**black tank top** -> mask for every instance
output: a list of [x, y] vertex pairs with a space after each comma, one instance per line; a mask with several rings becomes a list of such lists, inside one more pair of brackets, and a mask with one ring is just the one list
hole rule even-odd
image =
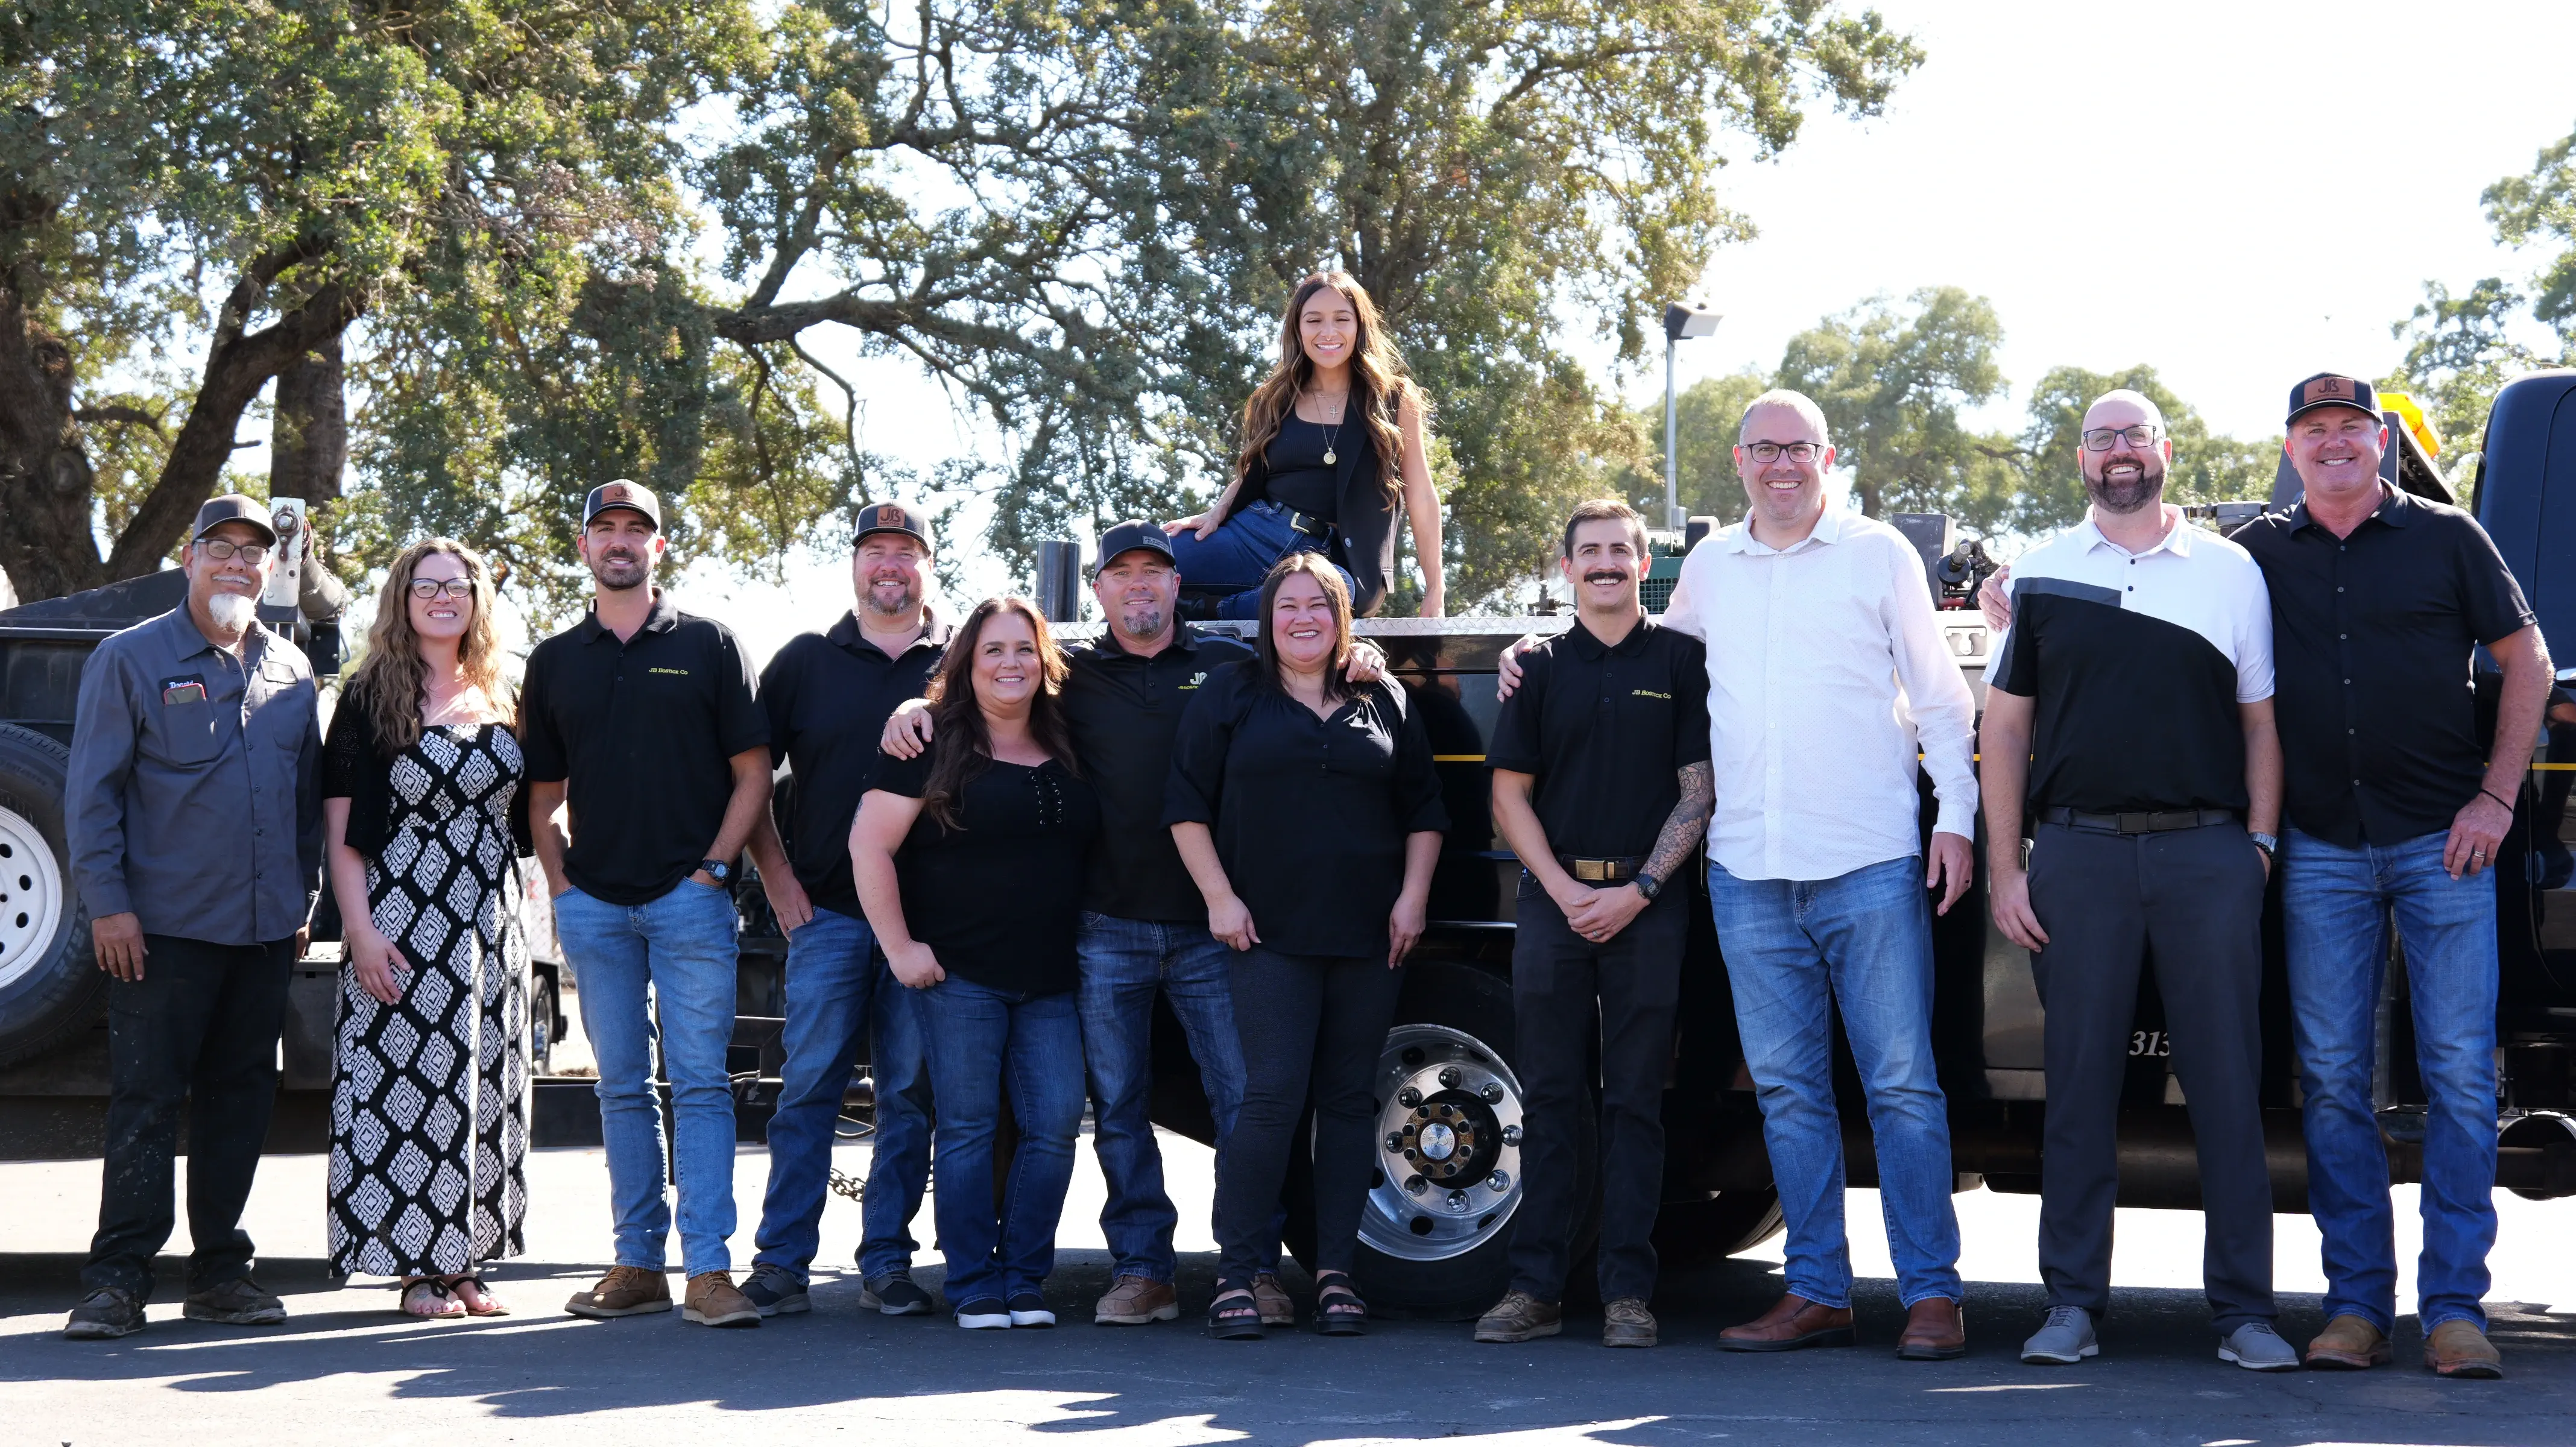
[[1264, 456], [1269, 468], [1268, 496], [1284, 506], [1328, 522], [1338, 522], [1338, 466], [1324, 463], [1325, 452], [1332, 450], [1339, 464], [1350, 462], [1350, 449], [1366, 444], [1361, 430], [1346, 423], [1328, 427], [1299, 418], [1292, 410], [1282, 421], [1280, 431], [1267, 446]]

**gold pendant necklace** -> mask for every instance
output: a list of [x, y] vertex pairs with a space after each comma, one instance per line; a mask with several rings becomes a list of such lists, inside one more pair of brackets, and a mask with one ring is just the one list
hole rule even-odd
[[[1326, 431], [1326, 447], [1321, 461], [1328, 467], [1336, 465], [1338, 460], [1336, 449], [1339, 423], [1328, 425], [1319, 421], [1315, 425]], [[1346, 407], [1347, 391], [1344, 395]]]

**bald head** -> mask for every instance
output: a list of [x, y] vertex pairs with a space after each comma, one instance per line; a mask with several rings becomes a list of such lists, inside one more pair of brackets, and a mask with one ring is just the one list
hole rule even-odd
[[2088, 430], [2100, 427], [2123, 428], [2141, 423], [2154, 425], [2160, 434], [2165, 431], [2164, 419], [2157, 404], [2143, 393], [2123, 387], [2104, 393], [2090, 404], [2084, 418], [2083, 427]]
[[1773, 389], [1761, 394], [1749, 404], [1739, 426], [1739, 444], [1760, 439], [1755, 434], [1756, 422], [1786, 422], [1794, 418], [1802, 432], [1781, 432], [1782, 437], [1800, 436], [1819, 446], [1830, 445], [1830, 439], [1826, 419], [1817, 403], [1803, 393], [1788, 389]]

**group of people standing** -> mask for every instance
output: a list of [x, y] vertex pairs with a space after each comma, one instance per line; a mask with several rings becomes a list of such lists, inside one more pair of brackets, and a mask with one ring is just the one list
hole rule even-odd
[[[464, 545], [432, 539], [395, 559], [362, 662], [323, 737], [305, 660], [251, 616], [276, 533], [249, 498], [209, 502], [190, 543], [188, 606], [103, 644], [85, 674], [72, 772], [76, 871], [111, 987], [115, 1077], [101, 1224], [70, 1336], [137, 1331], [170, 1207], [177, 1108], [193, 1092], [191, 1318], [279, 1322], [237, 1224], [266, 1125], [286, 976], [325, 861], [347, 925], [328, 1205], [334, 1269], [395, 1278], [416, 1316], [505, 1312], [476, 1269], [518, 1250], [526, 1203], [525, 945], [516, 922], [518, 859], [542, 869], [598, 1068], [616, 1262], [566, 1310], [602, 1318], [672, 1310], [666, 1243], [678, 1227], [686, 1321], [727, 1327], [806, 1310], [837, 1119], [864, 1048], [876, 1110], [860, 1260], [868, 1308], [927, 1314], [908, 1228], [934, 1171], [947, 1304], [965, 1328], [1052, 1326], [1043, 1291], [1086, 1099], [1094, 1112], [1114, 1278], [1096, 1322], [1175, 1318], [1173, 1210], [1147, 1112], [1156, 995], [1185, 1030], [1218, 1135], [1214, 1335], [1253, 1338], [1296, 1317], [1277, 1272], [1284, 1182], [1312, 1109], [1317, 1328], [1356, 1334], [1369, 1317], [1351, 1274], [1375, 1148], [1373, 1078], [1448, 822], [1424, 724], [1351, 624], [1389, 593], [1397, 512], [1414, 527], [1429, 613], [1443, 603], [1423, 404], [1349, 277], [1298, 287], [1225, 495], [1199, 518], [1111, 527], [1096, 552], [1101, 636], [1067, 650], [1025, 599], [990, 598], [950, 625], [924, 605], [932, 541], [917, 510], [882, 502], [857, 515], [851, 611], [754, 670], [736, 638], [651, 586], [663, 545], [659, 499], [624, 480], [589, 493], [579, 547], [597, 586], [586, 618], [536, 647], [515, 695], [500, 675], [490, 570]], [[2024, 1361], [2082, 1361], [2107, 1302], [2117, 1109], [2138, 972], [2152, 949], [2202, 1161], [2210, 1295], [2224, 1358], [2260, 1370], [2386, 1362], [2395, 1282], [2385, 1162], [2371, 1105], [2373, 1020], [2391, 913], [2404, 936], [2429, 1121], [2421, 1291], [2427, 1362], [2446, 1375], [2496, 1375], [2479, 1308], [2493, 1219], [2494, 857], [2547, 689], [2547, 657], [2514, 580], [2472, 519], [2379, 483], [2385, 436], [2367, 383], [2321, 374], [2294, 393], [2287, 444], [2307, 497], [2222, 541], [2161, 500], [2172, 444], [2151, 401], [2116, 391], [2093, 403], [2079, 443], [2089, 520], [2030, 552], [1986, 602], [1997, 628], [1983, 730], [1909, 543], [1827, 497], [1834, 450], [1816, 404], [1784, 390], [1752, 403], [1733, 453], [1750, 509], [1690, 552], [1666, 613], [1643, 614], [1644, 522], [1616, 500], [1576, 508], [1560, 542], [1574, 625], [1506, 652], [1489, 756], [1495, 824], [1522, 864], [1512, 973], [1528, 1179], [1507, 1293], [1476, 1325], [1478, 1340], [1515, 1343], [1562, 1330], [1582, 1112], [1599, 1110], [1603, 1342], [1651, 1347], [1664, 1088], [1693, 889], [1672, 884], [1705, 845], [1706, 885], [1788, 1232], [1785, 1295], [1719, 1345], [1769, 1352], [1854, 1342], [1833, 1050], [1837, 1014], [1865, 1092], [1911, 1359], [1965, 1353], [1948, 1118], [1931, 1051], [1932, 923], [1969, 892], [1981, 791], [1996, 925], [2030, 950], [2047, 1011], [2042, 1263], [2051, 1308]], [[2277, 858], [2331, 1323], [2301, 1357], [2272, 1330], [2270, 1197], [2257, 1108], [2259, 912]], [[751, 1270], [733, 1277], [735, 866], [747, 854], [788, 941], [784, 1074]], [[2476, 737], [2467, 669], [2483, 645], [2505, 674], [2494, 738]], [[1253, 618], [1254, 644], [1192, 631], [1190, 617]]]

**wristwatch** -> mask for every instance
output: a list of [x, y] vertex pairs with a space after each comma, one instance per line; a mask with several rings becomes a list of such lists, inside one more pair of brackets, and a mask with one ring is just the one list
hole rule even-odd
[[1651, 902], [1657, 897], [1662, 883], [1651, 873], [1640, 871], [1632, 876], [1630, 881], [1647, 901]]
[[698, 868], [707, 874], [720, 886], [730, 884], [732, 865], [723, 861], [711, 858], [702, 860]]
[[2278, 838], [2271, 834], [2249, 831], [2249, 836], [2254, 845], [2264, 853], [2269, 860], [2277, 860], [2279, 845]]

